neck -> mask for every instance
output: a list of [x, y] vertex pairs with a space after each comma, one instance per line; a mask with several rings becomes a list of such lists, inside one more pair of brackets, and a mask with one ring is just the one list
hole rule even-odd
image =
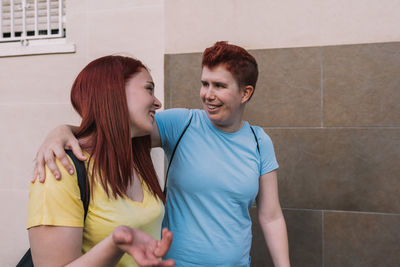
[[241, 120], [239, 122], [231, 124], [225, 124], [227, 125], [221, 124], [219, 124], [210, 120], [213, 126], [220, 130], [224, 132], [231, 133], [238, 131], [243, 127], [245, 121]]
[[238, 131], [243, 127], [244, 123], [243, 117], [244, 113], [244, 109], [240, 109], [238, 110], [237, 110], [236, 114], [232, 114], [231, 119], [227, 121], [217, 122], [219, 121], [214, 121], [210, 120], [213, 125], [214, 126], [220, 130], [225, 132], [232, 133]]

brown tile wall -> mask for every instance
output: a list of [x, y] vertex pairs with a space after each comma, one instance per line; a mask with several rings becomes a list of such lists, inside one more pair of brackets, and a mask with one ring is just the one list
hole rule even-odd
[[[262, 126], [273, 140], [279, 164], [279, 182], [280, 198], [287, 224], [292, 265], [301, 267], [400, 266], [400, 64], [400, 42], [392, 43], [366, 44], [322, 47], [254, 50], [250, 51], [259, 63], [260, 75], [255, 94], [246, 111], [246, 120], [253, 124]], [[177, 107], [200, 108], [199, 89], [201, 53], [165, 55], [165, 108]], [[273, 266], [256, 219], [256, 208], [252, 208], [253, 228], [252, 266]]]

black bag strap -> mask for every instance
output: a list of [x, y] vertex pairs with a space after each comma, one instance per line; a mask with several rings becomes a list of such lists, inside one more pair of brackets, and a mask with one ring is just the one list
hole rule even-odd
[[27, 251], [21, 259], [16, 266], [17, 267], [34, 267], [31, 254], [31, 250], [29, 248]]
[[177, 148], [184, 134], [188, 128], [191, 122], [193, 115], [193, 113], [192, 112], [188, 123], [189, 124], [187, 124], [179, 137], [177, 142], [175, 146], [171, 155], [171, 157], [169, 161], [166, 173], [164, 187], [164, 196], [166, 196], [167, 192], [167, 180], [169, 172], [170, 167], [175, 154]]
[[260, 152], [258, 139], [252, 126], [250, 124], [250, 128], [252, 132], [256, 142], [257, 146], [257, 150], [260, 156]]
[[[79, 185], [81, 199], [84, 209], [84, 219], [85, 221], [86, 217], [90, 200], [90, 190], [89, 186], [86, 186], [86, 169], [84, 163], [85, 162], [80, 161], [73, 153], [71, 150], [65, 150], [74, 163], [77, 175], [78, 187]], [[16, 266], [17, 267], [34, 267], [31, 253], [31, 249], [28, 249], [27, 251], [21, 259]]]
[[65, 150], [68, 155], [72, 160], [75, 166], [76, 171], [77, 175], [78, 184], [80, 191], [81, 200], [83, 204], [84, 210], [84, 219], [85, 221], [86, 217], [88, 210], [90, 199], [90, 188], [86, 183], [86, 169], [83, 161], [81, 161], [73, 154], [72, 150]]

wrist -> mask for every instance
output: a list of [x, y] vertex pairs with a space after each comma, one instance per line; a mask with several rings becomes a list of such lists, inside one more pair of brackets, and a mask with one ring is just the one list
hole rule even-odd
[[121, 254], [125, 253], [124, 252], [115, 241], [112, 235], [109, 235], [106, 239], [107, 246], [110, 251], [112, 251], [112, 253], [116, 255]]

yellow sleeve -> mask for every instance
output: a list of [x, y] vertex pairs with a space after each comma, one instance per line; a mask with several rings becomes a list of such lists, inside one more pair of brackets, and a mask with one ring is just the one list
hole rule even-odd
[[[28, 229], [35, 226], [44, 225], [61, 226], [80, 227], [84, 227], [84, 211], [82, 202], [80, 198], [80, 191], [77, 180], [76, 170], [72, 176], [66, 171], [57, 159], [56, 163], [61, 173], [62, 179], [57, 181], [46, 165], [46, 179], [44, 183], [40, 183], [38, 179], [30, 186], [27, 227]], [[69, 159], [73, 166], [74, 166], [71, 159]]]

